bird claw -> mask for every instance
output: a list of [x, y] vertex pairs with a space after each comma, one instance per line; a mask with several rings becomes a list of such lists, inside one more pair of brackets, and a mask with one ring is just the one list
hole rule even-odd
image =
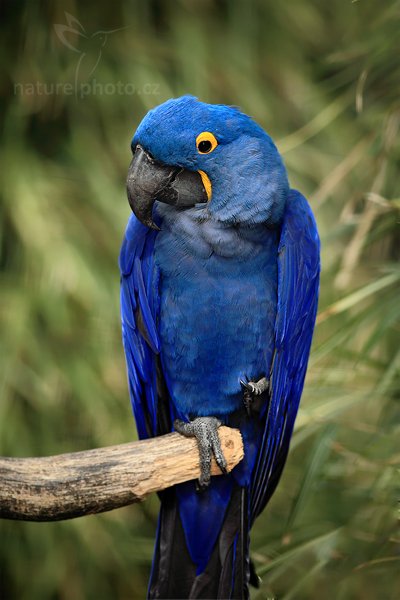
[[187, 422], [179, 420], [175, 420], [174, 427], [176, 431], [187, 437], [195, 437], [197, 441], [200, 455], [200, 469], [201, 473], [196, 488], [199, 492], [208, 487], [211, 477], [211, 459], [213, 454], [217, 464], [223, 473], [227, 475], [227, 463], [222, 451], [217, 429], [223, 424], [215, 417], [197, 417], [193, 421]]
[[260, 396], [269, 389], [269, 383], [268, 378], [264, 377], [257, 381], [245, 381], [241, 379], [240, 382], [242, 388], [243, 394], [243, 400], [247, 414], [250, 416], [254, 405], [255, 397]]

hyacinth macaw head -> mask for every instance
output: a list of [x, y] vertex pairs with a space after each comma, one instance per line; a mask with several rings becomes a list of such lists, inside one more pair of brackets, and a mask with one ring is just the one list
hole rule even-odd
[[176, 99], [172, 99], [149, 111], [140, 124], [132, 140], [133, 158], [128, 172], [127, 187], [129, 202], [138, 219], [150, 227], [157, 228], [153, 220], [153, 206], [156, 201], [164, 202], [173, 206], [179, 211], [195, 207], [202, 210], [205, 218], [213, 218], [228, 225], [278, 224], [282, 216], [289, 188], [286, 171], [279, 152], [269, 135], [249, 117], [234, 107], [202, 103], [193, 96], [184, 96]]

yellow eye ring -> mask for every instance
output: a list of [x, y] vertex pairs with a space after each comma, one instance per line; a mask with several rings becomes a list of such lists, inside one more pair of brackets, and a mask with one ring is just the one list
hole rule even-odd
[[199, 134], [196, 139], [196, 145], [197, 149], [200, 154], [206, 154], [210, 153], [217, 147], [218, 143], [214, 135], [210, 132], [206, 131]]

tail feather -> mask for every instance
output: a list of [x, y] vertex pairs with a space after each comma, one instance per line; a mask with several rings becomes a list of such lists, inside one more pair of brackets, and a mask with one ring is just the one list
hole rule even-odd
[[188, 598], [193, 581], [196, 576], [196, 568], [190, 557], [186, 546], [184, 534], [179, 515], [178, 506], [174, 489], [169, 489], [160, 494], [161, 505], [156, 543], [148, 593], [148, 599], [161, 600], [174, 598], [178, 600]]
[[159, 525], [148, 597], [152, 599], [173, 599], [177, 600], [218, 599], [247, 600], [249, 596], [248, 586], [250, 575], [249, 550], [249, 500], [247, 490], [238, 486], [233, 489], [231, 498], [220, 533], [207, 565], [202, 573], [196, 575], [196, 566], [193, 562], [186, 547], [185, 537], [179, 514], [178, 502], [173, 488], [161, 494], [161, 505]]

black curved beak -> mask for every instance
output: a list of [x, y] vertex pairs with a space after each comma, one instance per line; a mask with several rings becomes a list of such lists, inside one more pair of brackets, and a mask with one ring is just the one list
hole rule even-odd
[[181, 208], [192, 207], [199, 203], [204, 203], [208, 201], [208, 197], [199, 173], [176, 167], [166, 165], [153, 159], [141, 146], [137, 145], [128, 171], [127, 182], [127, 194], [130, 207], [138, 219], [148, 227], [158, 230], [159, 228], [154, 222], [152, 217], [153, 205], [156, 200]]

